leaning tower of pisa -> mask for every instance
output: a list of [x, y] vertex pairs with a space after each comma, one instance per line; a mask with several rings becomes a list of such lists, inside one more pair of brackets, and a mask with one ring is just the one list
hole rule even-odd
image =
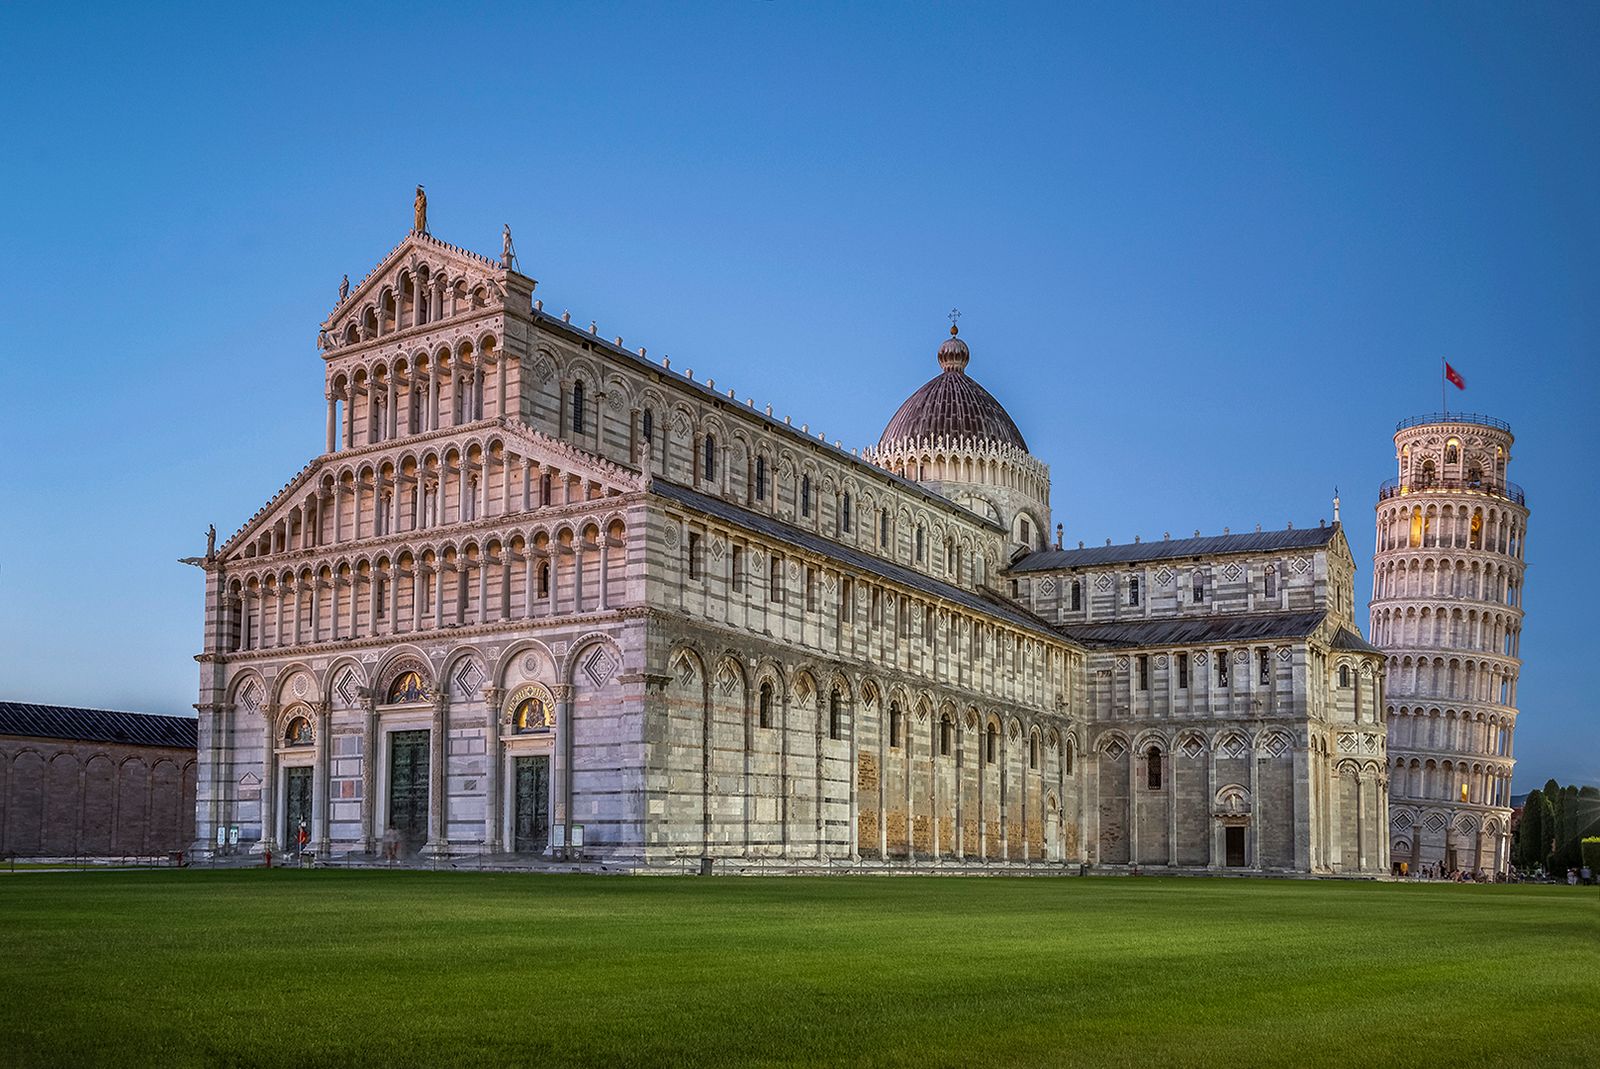
[[1528, 511], [1522, 489], [1507, 479], [1513, 436], [1508, 423], [1487, 416], [1449, 413], [1415, 417], [1399, 423], [1394, 438], [1399, 474], [1382, 485], [1377, 505], [1371, 635], [1388, 657], [1385, 697], [1389, 734], [1391, 856], [1396, 866], [1407, 861], [1413, 874], [1426, 866], [1504, 872], [1508, 863], [1510, 800]]

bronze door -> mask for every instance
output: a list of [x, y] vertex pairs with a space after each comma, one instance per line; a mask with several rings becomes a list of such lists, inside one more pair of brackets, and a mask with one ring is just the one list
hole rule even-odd
[[515, 798], [514, 849], [518, 852], [541, 852], [547, 847], [549, 839], [549, 756], [535, 756], [515, 758]]
[[429, 730], [411, 730], [390, 733], [391, 750], [388, 809], [388, 823], [399, 833], [401, 853], [414, 854], [426, 843], [428, 831], [429, 773]]
[[308, 767], [290, 767], [285, 770], [285, 825], [282, 841], [284, 851], [299, 850], [299, 835], [302, 823], [306, 831], [308, 847], [312, 832], [312, 769]]

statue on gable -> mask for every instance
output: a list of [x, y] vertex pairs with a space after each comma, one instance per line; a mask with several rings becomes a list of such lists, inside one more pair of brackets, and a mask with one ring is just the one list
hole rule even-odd
[[342, 276], [339, 292], [339, 300], [342, 304], [348, 297], [349, 293], [349, 279], [347, 273]]
[[216, 530], [214, 524], [208, 525], [207, 540], [206, 559], [215, 559]]
[[423, 185], [419, 184], [416, 189], [414, 204], [414, 230], [419, 233], [427, 234], [427, 200]]
[[513, 267], [515, 259], [514, 248], [509, 224], [504, 224], [502, 236], [502, 266], [509, 268]]

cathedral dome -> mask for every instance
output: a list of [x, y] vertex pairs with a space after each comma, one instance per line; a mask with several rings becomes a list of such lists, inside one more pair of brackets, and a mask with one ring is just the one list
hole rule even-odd
[[939, 348], [937, 356], [942, 371], [908, 398], [890, 420], [880, 439], [879, 450], [887, 450], [896, 443], [934, 439], [972, 439], [1007, 444], [1026, 452], [1026, 443], [1014, 422], [1001, 404], [964, 371], [971, 357], [968, 347], [952, 326], [951, 335]]

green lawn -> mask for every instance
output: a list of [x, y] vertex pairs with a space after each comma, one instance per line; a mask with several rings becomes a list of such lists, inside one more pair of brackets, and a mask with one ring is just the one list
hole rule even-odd
[[1594, 889], [1144, 878], [651, 878], [256, 870], [23, 873], [0, 878], [0, 1063], [23, 1065], [829, 1064], [926, 1066], [960, 1064], [1516, 1066], [1597, 1064], [1600, 1054], [1600, 896]]

